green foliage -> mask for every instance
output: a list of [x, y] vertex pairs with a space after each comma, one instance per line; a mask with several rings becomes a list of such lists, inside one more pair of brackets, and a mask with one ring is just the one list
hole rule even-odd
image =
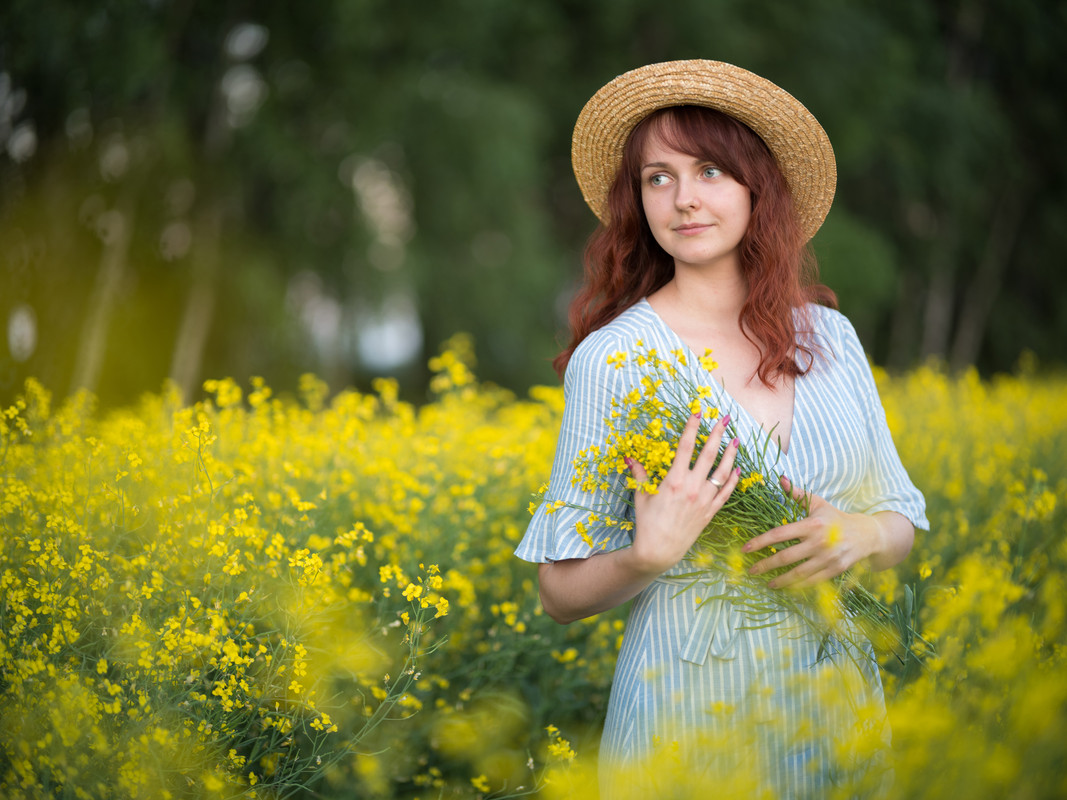
[[[0, 71], [24, 103], [7, 103], [0, 138], [32, 122], [38, 148], [29, 157], [0, 156], [0, 314], [28, 306], [37, 318], [38, 341], [32, 356], [0, 363], [0, 397], [11, 398], [28, 375], [63, 393], [74, 384], [95, 386], [103, 403], [123, 402], [173, 376], [191, 395], [201, 374], [265, 375], [282, 384], [313, 367], [337, 390], [380, 374], [356, 347], [356, 331], [391, 297], [416, 307], [426, 349], [463, 329], [480, 341], [483, 377], [513, 388], [553, 380], [548, 363], [566, 336], [564, 308], [580, 272], [581, 249], [594, 223], [569, 174], [569, 131], [585, 99], [612, 76], [649, 61], [694, 57], [729, 60], [768, 76], [799, 97], [827, 127], [840, 162], [837, 203], [815, 248], [877, 361], [904, 367], [927, 355], [992, 371], [1010, 368], [1023, 348], [1058, 363], [1065, 282], [1053, 264], [1067, 243], [1067, 165], [1061, 155], [1064, 12], [1048, 3], [966, 2], [859, 5], [844, 0], [683, 2], [661, 7], [637, 0], [507, 3], [492, 0], [323, 2], [304, 6], [115, 1], [88, 6], [13, 0], [0, 9]], [[420, 397], [429, 378], [418, 353], [399, 372], [407, 393]], [[109, 240], [100, 216], [117, 211], [133, 230], [128, 247]], [[352, 178], [368, 162], [385, 178], [367, 197], [357, 197]], [[399, 208], [400, 228], [384, 235], [376, 212]], [[177, 367], [184, 352], [192, 378]]]

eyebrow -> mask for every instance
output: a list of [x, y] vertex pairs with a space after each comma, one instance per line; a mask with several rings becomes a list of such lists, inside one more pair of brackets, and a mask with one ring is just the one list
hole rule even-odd
[[[651, 168], [660, 169], [669, 169], [671, 165], [666, 162], [650, 162], [643, 164], [640, 168], [642, 172], [647, 169]], [[692, 156], [692, 162], [703, 164], [715, 164], [715, 161], [703, 159], [697, 156]]]

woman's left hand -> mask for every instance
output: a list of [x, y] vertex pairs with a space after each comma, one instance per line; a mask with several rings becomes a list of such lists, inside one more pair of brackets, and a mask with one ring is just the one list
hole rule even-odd
[[750, 574], [757, 575], [779, 568], [795, 564], [793, 568], [768, 582], [771, 588], [806, 587], [838, 576], [861, 560], [879, 552], [884, 534], [878, 520], [869, 515], [844, 513], [819, 496], [804, 493], [782, 477], [782, 488], [807, 507], [809, 513], [805, 519], [774, 528], [749, 540], [742, 548], [745, 552], [755, 552], [791, 541], [795, 543], [764, 558], [751, 567]]

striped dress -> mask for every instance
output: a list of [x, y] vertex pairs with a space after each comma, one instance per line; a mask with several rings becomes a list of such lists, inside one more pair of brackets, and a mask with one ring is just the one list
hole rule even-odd
[[[785, 610], [757, 629], [729, 600], [711, 599], [732, 591], [720, 578], [681, 592], [692, 565], [683, 560], [634, 598], [614, 676], [600, 750], [600, 774], [602, 798], [692, 796], [714, 786], [717, 796], [774, 797], [819, 797], [844, 780], [868, 786], [882, 779], [870, 768], [888, 737], [881, 683], [869, 646], [858, 652], [847, 644], [830, 653]], [[897, 455], [866, 356], [851, 324], [837, 311], [813, 305], [809, 309], [819, 355], [812, 370], [795, 380], [794, 413], [789, 446], [781, 455], [776, 470], [845, 512], [897, 511], [919, 528], [928, 528], [923, 497], [910, 481]], [[688, 348], [644, 299], [586, 338], [574, 352], [565, 375], [565, 409], [547, 497], [585, 508], [616, 502], [616, 516], [627, 514], [626, 504], [572, 487], [573, 461], [581, 449], [605, 442], [612, 398], [622, 398], [640, 379], [639, 367], [615, 368], [606, 361], [615, 352], [636, 353], [639, 341], [663, 354]], [[536, 511], [515, 555], [533, 563], [588, 557], [594, 553], [575, 528], [588, 514], [566, 506], [549, 514], [545, 503]], [[723, 392], [722, 412], [731, 414], [743, 443], [762, 434], [757, 422]], [[630, 535], [614, 527], [594, 532], [598, 545], [608, 536], [606, 551], [630, 545]], [[721, 389], [691, 354], [688, 360], [692, 383]]]

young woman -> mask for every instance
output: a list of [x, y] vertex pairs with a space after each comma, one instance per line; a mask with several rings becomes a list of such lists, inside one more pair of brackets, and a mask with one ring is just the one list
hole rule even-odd
[[[605, 441], [612, 404], [640, 381], [640, 369], [608, 366], [609, 355], [645, 347], [686, 353], [693, 384], [716, 386], [739, 434], [753, 438], [774, 432], [785, 491], [810, 498], [809, 516], [754, 537], [744, 549], [762, 555], [753, 573], [789, 568], [768, 584], [768, 593], [819, 584], [862, 562], [877, 570], [894, 566], [910, 552], [915, 528], [926, 526], [923, 498], [907, 477], [895, 450], [863, 348], [828, 288], [818, 285], [807, 242], [824, 221], [837, 178], [832, 149], [821, 126], [799, 102], [775, 85], [743, 69], [710, 60], [646, 65], [614, 79], [589, 100], [574, 129], [573, 164], [584, 198], [602, 222], [587, 248], [585, 284], [571, 307], [573, 342], [556, 360], [565, 377], [565, 410], [548, 496], [564, 503], [557, 511], [541, 505], [516, 553], [539, 565], [540, 599], [551, 618], [565, 624], [633, 601], [615, 675], [600, 751], [603, 797], [642, 796], [678, 787], [679, 773], [664, 778], [663, 764], [679, 765], [687, 788], [714, 787], [784, 797], [818, 796], [855, 765], [842, 755], [858, 730], [881, 742], [885, 735], [880, 679], [874, 659], [828, 655], [816, 636], [802, 634], [784, 610], [759, 629], [726, 598], [729, 589], [708, 578], [698, 604], [682, 576], [694, 571], [686, 553], [738, 485], [735, 438], [715, 465], [726, 422], [719, 419], [704, 450], [694, 453], [701, 418], [694, 414], [683, 431], [673, 464], [656, 493], [635, 492], [632, 533], [609, 527], [594, 537], [605, 546], [592, 548], [579, 532], [584, 509], [613, 502], [620, 517], [627, 505], [612, 492], [590, 494], [571, 484], [576, 455], [585, 448]], [[711, 349], [719, 366], [709, 375], [695, 356]], [[644, 464], [629, 462], [632, 478], [645, 479]], [[826, 685], [840, 686], [843, 702], [834, 703]]]

